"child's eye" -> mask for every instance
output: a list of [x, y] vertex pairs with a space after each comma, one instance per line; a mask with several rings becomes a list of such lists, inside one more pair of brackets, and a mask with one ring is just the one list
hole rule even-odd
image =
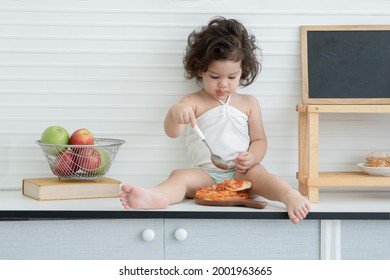
[[220, 77], [216, 76], [209, 76], [213, 79], [218, 79]]
[[233, 80], [237, 78], [235, 76], [233, 77], [229, 77], [229, 79]]

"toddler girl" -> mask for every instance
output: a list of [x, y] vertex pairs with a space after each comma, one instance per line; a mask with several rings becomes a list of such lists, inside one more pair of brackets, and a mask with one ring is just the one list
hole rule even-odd
[[[210, 186], [228, 179], [247, 180], [252, 182], [252, 192], [270, 200], [280, 201], [285, 204], [290, 220], [295, 224], [304, 219], [310, 210], [310, 203], [300, 193], [279, 177], [269, 173], [261, 163], [265, 155], [267, 147], [267, 140], [262, 121], [261, 109], [256, 97], [237, 93], [238, 86], [247, 86], [254, 82], [261, 68], [259, 59], [260, 51], [256, 44], [256, 38], [247, 32], [246, 28], [236, 20], [219, 17], [211, 20], [208, 25], [198, 31], [194, 31], [189, 35], [186, 54], [183, 60], [187, 78], [196, 80], [203, 87], [199, 91], [186, 95], [177, 103], [171, 106], [165, 117], [164, 128], [167, 135], [174, 138], [185, 132], [189, 159], [192, 164], [191, 168], [173, 170], [167, 179], [153, 188], [142, 188], [131, 185], [123, 185], [120, 200], [124, 208], [134, 208], [149, 209], [166, 208], [170, 204], [180, 203], [184, 198], [193, 198], [196, 189]], [[209, 151], [194, 130], [195, 123], [205, 136], [213, 152], [228, 162], [228, 170], [219, 169], [212, 164]]]

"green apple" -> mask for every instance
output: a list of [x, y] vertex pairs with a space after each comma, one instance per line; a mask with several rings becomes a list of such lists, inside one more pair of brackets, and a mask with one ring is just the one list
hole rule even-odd
[[[51, 126], [47, 128], [46, 128], [41, 135], [40, 143], [46, 144], [67, 145], [69, 141], [69, 135], [68, 131], [64, 128], [60, 126]], [[53, 147], [48, 151], [47, 152], [52, 155], [56, 155], [66, 150], [66, 147], [58, 149], [58, 148]]]
[[97, 169], [93, 170], [94, 171], [90, 172], [96, 175], [102, 175], [106, 173], [110, 165], [110, 158], [106, 151], [102, 148], [97, 148], [98, 151], [100, 155], [100, 163]]

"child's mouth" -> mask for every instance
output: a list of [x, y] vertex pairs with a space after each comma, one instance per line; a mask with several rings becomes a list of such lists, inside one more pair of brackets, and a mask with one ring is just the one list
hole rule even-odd
[[217, 90], [216, 93], [217, 96], [223, 96], [227, 94], [229, 92], [222, 90]]

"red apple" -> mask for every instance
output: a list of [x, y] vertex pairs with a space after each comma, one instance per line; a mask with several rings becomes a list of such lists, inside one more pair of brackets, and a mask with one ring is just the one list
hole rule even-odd
[[72, 134], [69, 140], [69, 145], [93, 145], [94, 143], [94, 137], [92, 133], [88, 130], [84, 128], [80, 129], [79, 129], [72, 133]]
[[84, 148], [80, 148], [77, 155], [75, 156], [77, 165], [80, 169], [86, 172], [90, 172], [95, 170], [99, 167], [101, 159], [100, 155], [97, 149], [90, 147], [86, 147]]
[[66, 177], [74, 175], [76, 173], [78, 169], [76, 164], [75, 163], [75, 158], [72, 152], [73, 151], [67, 150], [59, 155], [55, 161], [52, 168], [54, 173], [59, 176], [62, 176]]

